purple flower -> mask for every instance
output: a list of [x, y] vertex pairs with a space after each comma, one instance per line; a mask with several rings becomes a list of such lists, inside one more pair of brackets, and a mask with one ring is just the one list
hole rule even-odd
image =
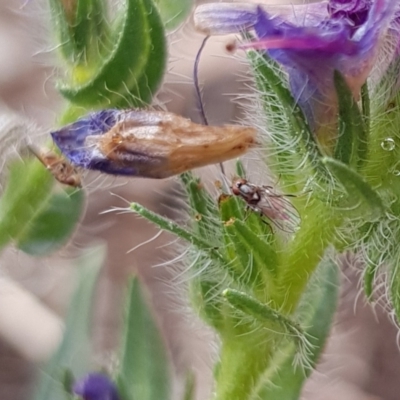
[[118, 393], [116, 387], [112, 381], [105, 375], [98, 373], [90, 373], [82, 378], [76, 381], [73, 386], [72, 390], [74, 394], [79, 396], [85, 400], [119, 400]]
[[[322, 5], [297, 8], [293, 6], [292, 16], [272, 14], [266, 11], [267, 6], [258, 6], [251, 12], [249, 8], [246, 14], [241, 16], [241, 20], [228, 20], [233, 32], [248, 29], [251, 20], [257, 39], [241, 46], [245, 49], [267, 50], [269, 56], [282, 65], [288, 74], [292, 94], [299, 103], [308, 119], [310, 126], [316, 131], [322, 127], [325, 131], [336, 124], [337, 116], [337, 101], [333, 78], [333, 70], [338, 70], [344, 76], [356, 99], [374, 64], [381, 44], [399, 4], [398, 0], [333, 0]], [[224, 34], [228, 31], [227, 16], [230, 8], [237, 8], [241, 5], [220, 3], [197, 7], [195, 21], [200, 30], [206, 29], [211, 33], [220, 33], [220, 27], [224, 25]], [[207, 26], [202, 24], [207, 14], [208, 18]], [[217, 26], [214, 32], [212, 26]]]
[[328, 11], [331, 17], [335, 19], [342, 19], [347, 20], [349, 24], [353, 26], [354, 29], [356, 29], [360, 26], [366, 22], [368, 15], [372, 5], [372, 0], [331, 0], [328, 5]]
[[110, 174], [154, 178], [165, 178], [195, 168], [224, 161], [240, 156], [255, 144], [256, 129], [240, 126], [222, 126], [218, 127], [198, 125], [189, 120], [171, 113], [159, 111], [135, 110], [115, 110], [111, 109], [92, 113], [71, 124], [51, 133], [54, 141], [64, 155], [73, 165], [87, 169], [98, 170]]

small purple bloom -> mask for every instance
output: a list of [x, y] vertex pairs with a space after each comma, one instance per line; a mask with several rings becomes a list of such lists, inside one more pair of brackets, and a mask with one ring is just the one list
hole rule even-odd
[[[338, 69], [345, 78], [355, 98], [359, 98], [360, 89], [365, 82], [375, 62], [381, 44], [399, 5], [398, 0], [332, 0], [328, 3], [323, 3], [325, 13], [313, 8], [293, 6], [292, 16], [273, 14], [266, 11], [267, 6], [257, 6], [253, 13], [254, 22], [252, 28], [258, 36], [256, 40], [243, 44], [241, 48], [263, 50], [267, 51], [270, 57], [281, 64], [288, 74], [292, 94], [299, 103], [307, 117], [311, 127], [317, 132], [322, 126], [326, 132], [327, 126], [335, 126], [337, 118], [337, 101], [333, 78], [333, 71]], [[206, 28], [213, 34], [212, 26], [216, 25], [216, 33], [219, 33], [219, 27], [223, 25], [226, 33], [228, 21], [231, 27], [239, 26], [241, 30], [248, 29], [248, 24], [243, 24], [244, 20], [225, 20], [230, 7], [223, 3], [213, 4], [213, 16], [209, 18]], [[197, 7], [195, 21], [201, 31], [205, 26], [201, 25], [204, 13], [210, 14], [210, 5]], [[231, 8], [240, 7], [235, 4], [230, 4]], [[246, 16], [247, 21], [252, 19]]]
[[114, 383], [105, 375], [98, 373], [90, 373], [82, 378], [76, 381], [73, 386], [72, 390], [74, 394], [80, 396], [84, 400], [119, 400], [117, 389]]

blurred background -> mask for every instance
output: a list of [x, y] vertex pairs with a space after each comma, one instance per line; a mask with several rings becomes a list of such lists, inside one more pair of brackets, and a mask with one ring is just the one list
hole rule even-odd
[[[180, 274], [179, 267], [161, 265], [176, 256], [172, 237], [164, 234], [151, 241], [159, 232], [153, 226], [131, 214], [103, 213], [113, 207], [126, 207], [128, 202], [136, 201], [165, 216], [180, 219], [178, 180], [112, 179], [90, 174], [85, 179], [88, 197], [85, 214], [70, 244], [56, 254], [44, 259], [32, 258], [12, 248], [1, 254], [0, 262], [0, 399], [26, 400], [31, 398], [35, 379], [42, 364], [56, 348], [62, 334], [62, 323], [72, 290], [75, 267], [73, 260], [84, 248], [100, 241], [107, 243], [107, 259], [104, 265], [96, 299], [96, 311], [92, 326], [94, 358], [97, 365], [110, 368], [115, 360], [114, 352], [123, 310], [122, 297], [127, 277], [134, 273], [139, 274], [148, 291], [148, 296], [168, 348], [175, 378], [174, 397], [180, 392], [187, 368], [196, 373], [197, 400], [209, 399], [212, 392], [212, 366], [217, 354], [217, 344], [213, 335], [189, 310], [185, 300], [185, 275]], [[400, 391], [400, 354], [397, 341], [397, 330], [379, 307], [373, 312], [359, 293], [357, 273], [348, 267], [348, 259], [343, 258], [343, 293], [335, 327], [318, 370], [306, 384], [303, 399], [398, 400]], [[49, 18], [45, 2], [0, 0], [0, 117], [12, 115], [35, 125], [41, 141], [54, 126], [63, 104], [54, 87], [56, 56], [53, 44], [49, 39]], [[243, 116], [241, 109], [233, 100], [247, 90], [246, 68], [239, 58], [226, 54], [224, 48], [228, 38], [210, 39], [201, 61], [200, 78], [203, 84], [204, 102], [210, 123], [215, 125], [240, 121]], [[156, 103], [168, 110], [200, 122], [192, 81], [193, 60], [203, 38], [194, 31], [190, 21], [170, 35], [170, 58], [167, 77]], [[211, 183], [216, 176], [216, 168], [209, 167], [199, 172]]]

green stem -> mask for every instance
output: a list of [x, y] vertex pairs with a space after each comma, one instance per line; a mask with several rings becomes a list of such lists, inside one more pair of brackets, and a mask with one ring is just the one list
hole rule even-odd
[[36, 160], [24, 160], [16, 162], [10, 166], [10, 174], [7, 186], [3, 195], [0, 200], [0, 251], [10, 240], [14, 240], [22, 235], [27, 226], [40, 212], [46, 206], [51, 194], [51, 188], [53, 183], [53, 179], [50, 173]]
[[304, 291], [307, 284], [315, 269], [323, 257], [328, 246], [334, 241], [336, 228], [341, 225], [342, 219], [329, 205], [315, 201], [310, 204], [302, 215], [302, 223], [301, 228], [297, 233], [290, 247], [286, 253], [286, 257], [282, 261], [283, 272], [280, 281], [280, 297], [277, 304], [282, 306], [281, 312], [290, 313], [294, 311]]
[[216, 390], [214, 400], [246, 400], [251, 398], [257, 382], [263, 373], [267, 368], [270, 361], [270, 342], [261, 337], [256, 340], [252, 334], [248, 336], [238, 336], [228, 339], [224, 338], [220, 354], [220, 362], [217, 366], [216, 373]]

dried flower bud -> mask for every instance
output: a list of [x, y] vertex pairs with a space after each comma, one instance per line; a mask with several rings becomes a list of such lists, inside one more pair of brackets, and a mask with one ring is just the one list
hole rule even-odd
[[72, 124], [52, 133], [53, 139], [62, 152], [73, 164], [84, 168], [96, 170], [111, 174], [153, 178], [166, 178], [189, 170], [207, 165], [222, 162], [240, 156], [255, 144], [256, 128], [231, 125], [221, 126], [207, 126], [196, 124], [187, 119], [168, 112], [139, 110], [104, 110], [89, 115]]

